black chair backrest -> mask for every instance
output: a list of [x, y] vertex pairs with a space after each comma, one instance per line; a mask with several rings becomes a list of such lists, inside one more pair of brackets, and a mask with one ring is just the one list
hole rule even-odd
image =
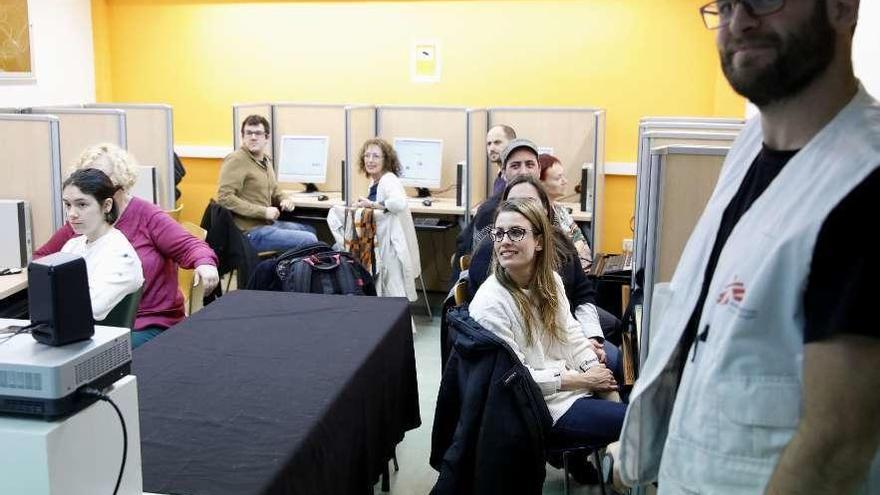
[[137, 310], [143, 293], [143, 286], [136, 291], [128, 294], [108, 313], [108, 315], [99, 324], [109, 326], [122, 327], [132, 329], [137, 314]]

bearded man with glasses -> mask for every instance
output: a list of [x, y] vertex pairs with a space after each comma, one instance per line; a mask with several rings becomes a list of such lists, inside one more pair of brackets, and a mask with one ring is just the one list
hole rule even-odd
[[880, 262], [868, 249], [852, 249], [852, 233], [861, 231], [864, 215], [875, 214], [880, 193], [880, 107], [853, 75], [851, 53], [860, 0], [716, 0], [699, 9], [708, 28], [717, 30], [716, 40], [723, 72], [733, 88], [760, 108], [760, 114], [749, 122], [730, 150], [713, 195], [692, 234], [668, 288], [657, 288], [669, 297], [664, 310], [651, 315], [651, 348], [633, 392], [614, 467], [626, 485], [658, 483], [659, 493], [762, 493], [781, 494], [880, 493], [880, 371], [880, 333], [873, 312]]

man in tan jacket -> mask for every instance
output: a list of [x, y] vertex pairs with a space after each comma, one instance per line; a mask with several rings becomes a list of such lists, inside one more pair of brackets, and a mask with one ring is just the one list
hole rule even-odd
[[250, 115], [243, 121], [241, 130], [242, 144], [239, 149], [225, 157], [221, 170], [217, 197], [218, 203], [232, 212], [235, 223], [246, 235], [256, 251], [282, 251], [300, 247], [317, 241], [314, 228], [298, 223], [278, 220], [281, 210], [292, 211], [295, 205], [292, 199], [284, 195], [279, 189], [271, 159], [264, 151], [270, 138], [270, 125], [264, 117], [257, 115]]

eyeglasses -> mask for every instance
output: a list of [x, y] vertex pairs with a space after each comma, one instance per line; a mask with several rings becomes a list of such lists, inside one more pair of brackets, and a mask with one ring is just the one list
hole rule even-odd
[[536, 235], [540, 233], [539, 231], [527, 229], [520, 227], [511, 227], [510, 229], [506, 230], [498, 228], [491, 232], [494, 241], [497, 243], [503, 242], [505, 235], [509, 238], [511, 242], [518, 242], [524, 239], [527, 232], [534, 232]]
[[264, 131], [258, 130], [257, 131], [251, 130], [245, 130], [244, 133], [245, 136], [252, 136], [261, 137], [265, 135], [266, 134]]
[[383, 155], [378, 153], [366, 153], [362, 156], [365, 160], [370, 158], [378, 160], [383, 158]]
[[742, 4], [750, 16], [755, 17], [760, 17], [772, 14], [782, 9], [785, 4], [785, 0], [717, 0], [704, 5], [699, 9], [705, 25], [708, 29], [718, 29], [729, 25], [731, 19], [737, 4]]

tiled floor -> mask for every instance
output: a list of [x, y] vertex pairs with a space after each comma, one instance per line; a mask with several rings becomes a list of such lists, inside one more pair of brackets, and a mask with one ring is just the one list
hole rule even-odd
[[[431, 305], [436, 317], [428, 318], [425, 314], [424, 305], [416, 303], [411, 306], [418, 331], [414, 336], [422, 425], [417, 429], [409, 432], [397, 449], [400, 470], [391, 476], [391, 494], [408, 495], [417, 495], [429, 493], [437, 478], [437, 473], [428, 463], [430, 451], [430, 438], [438, 389], [441, 376], [439, 338], [439, 304]], [[547, 473], [543, 493], [547, 495], [563, 494], [563, 472], [547, 465]], [[600, 494], [599, 488], [580, 486], [572, 482], [571, 494]], [[375, 488], [375, 494], [382, 494], [379, 483]]]

